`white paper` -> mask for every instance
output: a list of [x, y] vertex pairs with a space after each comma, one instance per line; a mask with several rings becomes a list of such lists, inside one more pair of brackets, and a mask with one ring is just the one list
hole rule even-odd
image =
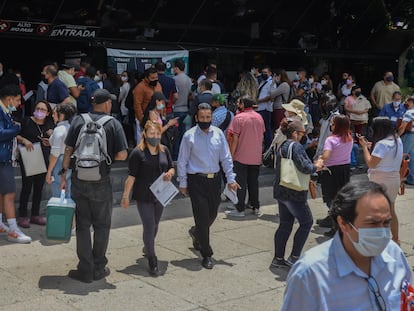
[[164, 181], [163, 179], [164, 173], [162, 173], [153, 183], [150, 187], [150, 189], [156, 198], [164, 207], [169, 204], [169, 203], [179, 192], [179, 191], [175, 185], [170, 181]]
[[237, 192], [228, 188], [227, 184], [224, 188], [223, 193], [225, 196], [231, 200], [233, 204], [237, 204], [238, 202]]
[[40, 143], [33, 143], [34, 150], [28, 151], [24, 145], [19, 145], [19, 150], [25, 170], [26, 176], [31, 176], [47, 172], [47, 170], [44, 159], [43, 154]]

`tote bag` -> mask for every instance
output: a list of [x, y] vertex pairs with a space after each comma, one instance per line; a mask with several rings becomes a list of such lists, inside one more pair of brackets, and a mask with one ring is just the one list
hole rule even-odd
[[288, 148], [288, 153], [287, 158], [281, 158], [280, 185], [293, 190], [300, 191], [305, 191], [309, 189], [310, 174], [305, 174], [301, 172], [297, 169], [295, 164], [292, 159], [292, 150], [294, 142], [291, 142]]

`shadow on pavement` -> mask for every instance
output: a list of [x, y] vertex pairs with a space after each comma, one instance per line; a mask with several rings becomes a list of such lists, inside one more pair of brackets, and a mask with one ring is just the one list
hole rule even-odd
[[90, 283], [84, 283], [74, 280], [70, 279], [69, 277], [65, 276], [49, 275], [51, 276], [44, 276], [40, 277], [38, 284], [40, 289], [56, 289], [61, 291], [66, 294], [85, 296], [92, 292], [98, 292], [101, 290], [112, 289], [116, 289], [116, 286], [108, 282], [104, 279]]
[[[145, 258], [139, 258], [136, 260], [136, 264], [128, 266], [121, 270], [116, 271], [124, 274], [147, 277], [154, 277], [149, 274], [148, 269], [148, 260]], [[158, 260], [159, 273], [158, 276], [161, 276], [165, 274], [167, 270], [169, 263], [168, 261], [162, 261]]]

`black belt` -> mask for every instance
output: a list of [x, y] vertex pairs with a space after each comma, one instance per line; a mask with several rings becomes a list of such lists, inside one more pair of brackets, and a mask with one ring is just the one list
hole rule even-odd
[[204, 177], [210, 179], [212, 179], [216, 177], [216, 175], [217, 177], [219, 173], [193, 173], [195, 174], [191, 174], [189, 175], [194, 175]]

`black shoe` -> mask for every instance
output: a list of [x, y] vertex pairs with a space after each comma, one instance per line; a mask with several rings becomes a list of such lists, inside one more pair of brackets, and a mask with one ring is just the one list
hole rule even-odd
[[212, 269], [213, 267], [213, 265], [212, 258], [208, 256], [206, 257], [204, 257], [202, 261], [202, 266], [207, 269]]
[[95, 271], [93, 279], [96, 280], [100, 280], [110, 275], [110, 271], [109, 267], [104, 267], [103, 269], [99, 271]]
[[201, 249], [201, 247], [199, 243], [199, 242], [194, 233], [195, 229], [195, 227], [193, 226], [188, 230], [189, 234], [192, 239], [193, 243], [193, 248], [198, 251], [202, 250]]
[[68, 274], [68, 278], [69, 277], [75, 280], [85, 283], [91, 283], [93, 281], [92, 277], [90, 278], [88, 278], [78, 270], [70, 270]]
[[317, 224], [321, 227], [326, 228], [332, 228], [333, 226], [333, 221], [331, 216], [328, 216], [323, 219], [319, 220], [319, 224], [317, 220]]
[[159, 272], [158, 265], [157, 257], [155, 256], [151, 256], [153, 257], [148, 257], [149, 271], [150, 275], [153, 276], [158, 276]]
[[324, 233], [324, 236], [332, 238], [335, 234], [337, 230], [333, 228], [332, 229]]

